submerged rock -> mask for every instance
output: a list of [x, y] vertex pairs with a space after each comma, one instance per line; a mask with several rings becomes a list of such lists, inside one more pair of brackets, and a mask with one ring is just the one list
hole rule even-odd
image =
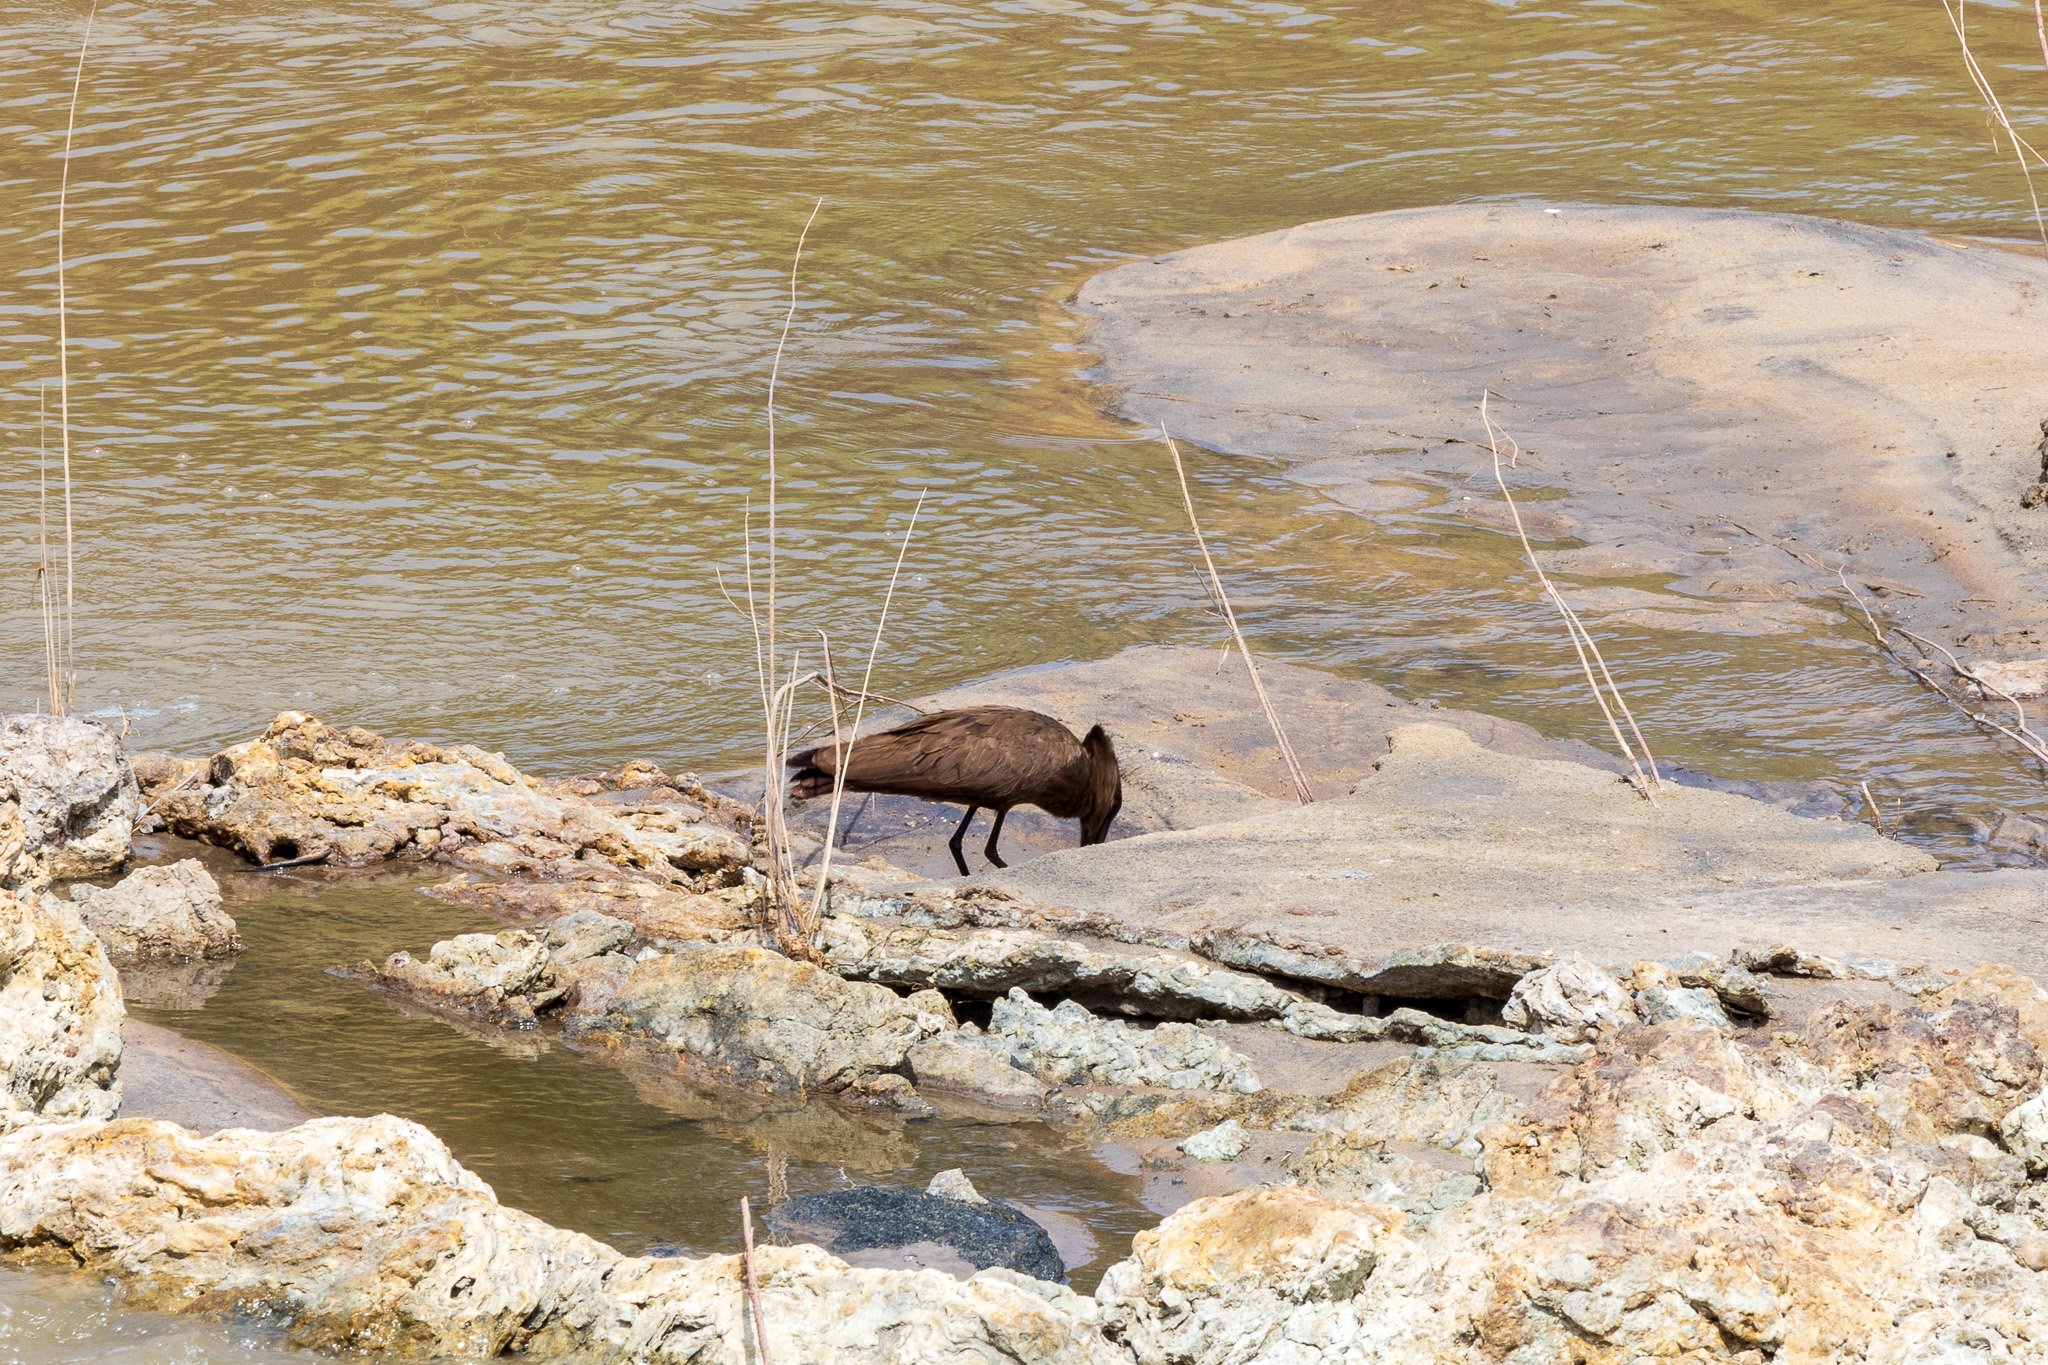
[[357, 865], [406, 853], [446, 858], [500, 874], [569, 876], [625, 870], [671, 883], [699, 874], [734, 874], [750, 858], [749, 844], [734, 830], [731, 803], [674, 790], [642, 805], [593, 798], [587, 780], [551, 785], [524, 775], [499, 756], [474, 747], [392, 742], [361, 728], [339, 731], [308, 715], [281, 713], [261, 738], [213, 755], [203, 781], [180, 780], [150, 793], [154, 807], [172, 832], [239, 850], [260, 863], [315, 860]]
[[794, 1198], [771, 1211], [765, 1221], [780, 1239], [813, 1243], [853, 1264], [897, 1264], [907, 1257], [945, 1269], [948, 1260], [962, 1276], [995, 1266], [1054, 1283], [1064, 1279], [1065, 1266], [1048, 1233], [1020, 1209], [1003, 1200], [967, 1200], [952, 1195], [864, 1186]]
[[50, 897], [22, 897], [0, 889], [0, 1131], [32, 1122], [106, 1118], [118, 1111], [123, 1000], [116, 976], [103, 948], [70, 907]]
[[[632, 938], [630, 925], [586, 909], [563, 916], [535, 932], [519, 930], [461, 935], [433, 944], [424, 960], [404, 951], [391, 954], [380, 967], [364, 967], [356, 970], [432, 1009], [459, 1009], [513, 1027], [531, 1027], [538, 1012], [565, 1000], [588, 963], [617, 954]], [[623, 958], [615, 958], [619, 971], [627, 965]]]
[[1017, 1062], [1007, 1038], [963, 1033], [945, 1033], [913, 1044], [906, 1057], [912, 1074], [920, 1088], [951, 1092], [998, 1105], [1035, 1106], [1043, 1102], [1051, 1087]]
[[72, 894], [81, 917], [117, 959], [200, 960], [231, 956], [244, 948], [233, 919], [223, 910], [220, 886], [200, 862], [190, 858], [174, 864], [139, 868], [111, 888], [75, 887]]
[[1210, 1089], [1254, 1094], [1261, 1086], [1251, 1063], [1240, 1053], [1188, 1023], [1170, 1022], [1149, 1030], [1098, 1017], [1071, 999], [1049, 1010], [1017, 989], [995, 1003], [987, 1035], [1007, 1042], [1015, 1059], [1042, 1079], [1059, 1085], [1091, 1080], [1101, 1084], [1148, 1086], [1175, 1089]]
[[1525, 1106], [1508, 1101], [1474, 1070], [1413, 1063], [1347, 1100], [1360, 1150], [1398, 1157], [1403, 1139], [1424, 1139], [1413, 1151], [1478, 1157], [1466, 1196], [1421, 1218], [1382, 1181], [1328, 1183], [1334, 1146], [1296, 1172], [1317, 1188], [1257, 1189], [1191, 1204], [1139, 1239], [1097, 1292], [1106, 1332], [1145, 1359], [1224, 1365], [1310, 1360], [1991, 1360], [2032, 1358], [2048, 1335], [2048, 1294], [2038, 1277], [2048, 1258], [2048, 1189], [2037, 1172], [2040, 1098], [2048, 1073], [2048, 995], [2009, 969], [1987, 968], [1913, 1001], [1825, 1006], [1801, 1030], [1753, 1040], [1688, 1018], [1603, 1032], [1590, 1061], [1563, 1073]]
[[605, 994], [585, 1002], [569, 1023], [576, 1032], [647, 1042], [672, 1052], [688, 1067], [710, 1078], [756, 1083], [779, 1089], [842, 1090], [864, 1076], [901, 1069], [911, 1046], [925, 1034], [932, 1018], [882, 986], [846, 981], [823, 969], [756, 946], [693, 947], [634, 964]]
[[[37, 1126], [0, 1138], [0, 1253], [72, 1259], [85, 1272], [119, 1281], [134, 1307], [275, 1318], [301, 1346], [359, 1351], [377, 1360], [514, 1356], [639, 1365], [744, 1365], [757, 1359], [739, 1257], [637, 1259], [504, 1206], [427, 1131], [402, 1119], [319, 1119], [276, 1133], [235, 1130], [206, 1139], [169, 1123], [141, 1120]], [[811, 1247], [758, 1247], [753, 1257], [770, 1355], [778, 1361], [882, 1365], [937, 1365], [965, 1360], [1022, 1365], [1129, 1365], [1092, 1329], [1092, 1306], [1069, 1291], [991, 1271], [961, 1282], [945, 1274], [854, 1269]]]
[[0, 865], [11, 886], [105, 874], [126, 865], [141, 806], [140, 790], [119, 738], [102, 726], [74, 716], [19, 715], [0, 719], [0, 804], [11, 800], [17, 807], [23, 838], [20, 856], [27, 862], [19, 878]]

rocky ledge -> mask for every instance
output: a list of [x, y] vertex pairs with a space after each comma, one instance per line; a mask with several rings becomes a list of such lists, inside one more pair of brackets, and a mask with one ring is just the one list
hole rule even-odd
[[[707, 1365], [758, 1361], [739, 1257], [637, 1259], [505, 1207], [424, 1128], [388, 1117], [316, 1120], [274, 1134], [235, 1129], [209, 1138], [154, 1120], [37, 1124], [0, 1139], [0, 1253], [63, 1262], [121, 1282], [136, 1307], [269, 1317], [287, 1325], [293, 1342], [391, 1360], [461, 1356]], [[857, 1270], [811, 1246], [760, 1248], [753, 1267], [773, 1359], [909, 1365], [919, 1362], [1127, 1362], [1129, 1357], [1094, 1330], [1092, 1304], [1061, 1288], [995, 1269], [962, 1281], [937, 1271]]]
[[672, 778], [650, 765], [631, 765], [612, 773], [545, 783], [526, 776], [500, 756], [474, 747], [392, 742], [361, 728], [340, 730], [300, 713], [283, 713], [260, 738], [197, 761], [152, 754], [140, 765], [144, 793], [156, 818], [174, 833], [237, 850], [260, 864], [319, 862], [358, 864], [403, 855], [432, 857], [499, 874], [566, 877], [622, 872], [669, 882], [734, 876], [749, 861], [745, 808], [711, 793], [693, 778]]

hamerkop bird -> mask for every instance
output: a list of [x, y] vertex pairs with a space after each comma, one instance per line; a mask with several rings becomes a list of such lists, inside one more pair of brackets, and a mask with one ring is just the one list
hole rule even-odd
[[[1034, 805], [1056, 817], [1079, 819], [1081, 845], [1101, 844], [1121, 806], [1121, 774], [1112, 743], [1099, 724], [1081, 740], [1054, 718], [1026, 708], [979, 706], [928, 714], [898, 728], [852, 741], [844, 785], [848, 791], [903, 795], [966, 806], [966, 812], [948, 843], [962, 876], [970, 871], [960, 845], [972, 819], [984, 805], [996, 813], [984, 851], [994, 867], [1006, 867], [997, 849], [1006, 813], [1017, 805]], [[800, 799], [831, 793], [841, 754], [837, 744], [807, 749], [787, 759], [795, 773], [790, 793]]]

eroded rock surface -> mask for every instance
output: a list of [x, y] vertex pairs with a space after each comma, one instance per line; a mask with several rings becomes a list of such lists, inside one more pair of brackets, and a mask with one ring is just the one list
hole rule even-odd
[[532, 1027], [538, 1012], [567, 999], [580, 976], [599, 971], [624, 972], [629, 964], [619, 954], [633, 936], [629, 924], [587, 909], [563, 916], [536, 931], [515, 930], [461, 935], [435, 943], [423, 959], [404, 951], [391, 954], [381, 966], [356, 970], [432, 1009], [465, 1011], [514, 1027]]
[[222, 908], [221, 887], [199, 861], [190, 858], [173, 864], [139, 868], [108, 889], [80, 885], [72, 893], [81, 917], [117, 959], [200, 960], [231, 956], [244, 948], [234, 921]]
[[1797, 1030], [1748, 1040], [1689, 1018], [1603, 1030], [1591, 1060], [1564, 1072], [1525, 1104], [1503, 1095], [1482, 1070], [1423, 1061], [1388, 1069], [1338, 1105], [1351, 1119], [1327, 1125], [1295, 1188], [1262, 1188], [1191, 1204], [1136, 1240], [1133, 1256], [1110, 1271], [1097, 1294], [1107, 1332], [1144, 1358], [1213, 1365], [1322, 1359], [1515, 1361], [2031, 1360], [2048, 1340], [2048, 1187], [2039, 1176], [2039, 1098], [2048, 1075], [2048, 995], [2009, 968], [1986, 968], [1921, 996], [1826, 1006]]
[[101, 944], [70, 907], [49, 897], [22, 896], [0, 889], [0, 1131], [33, 1122], [111, 1117], [118, 1110], [123, 1000], [113, 968]]
[[882, 986], [846, 981], [827, 970], [761, 948], [737, 945], [686, 949], [634, 964], [607, 992], [584, 1002], [570, 1024], [579, 1033], [649, 1043], [674, 1053], [686, 1066], [710, 1077], [807, 1090], [842, 1090], [867, 1075], [901, 1070], [910, 1047], [940, 1022]]
[[26, 862], [13, 884], [19, 885], [98, 875], [120, 869], [127, 862], [141, 804], [137, 781], [118, 737], [100, 725], [74, 716], [20, 715], [0, 719], [0, 801], [16, 804], [23, 840], [20, 855]]
[[1015, 1059], [1045, 1080], [1058, 1085], [1084, 1080], [1105, 1084], [1185, 1089], [1212, 1089], [1249, 1093], [1261, 1088], [1257, 1075], [1246, 1057], [1188, 1023], [1168, 1022], [1150, 1030], [1095, 1016], [1075, 1001], [1067, 1000], [1048, 1010], [1017, 989], [995, 1002], [988, 1034], [1010, 1044]]
[[[738, 1257], [637, 1259], [504, 1206], [424, 1128], [386, 1115], [367, 1119], [318, 1119], [275, 1134], [237, 1130], [206, 1139], [169, 1123], [145, 1120], [40, 1125], [0, 1138], [0, 1253], [71, 1260], [90, 1273], [119, 1280], [133, 1305], [176, 1311], [274, 1315], [302, 1346], [351, 1349], [381, 1360], [439, 1357], [561, 1359], [658, 1365], [743, 1365], [756, 1359]], [[942, 1273], [853, 1269], [812, 1247], [758, 1248], [755, 1262], [770, 1351], [776, 1360], [847, 1362], [851, 1365], [935, 1365], [961, 1361], [1129, 1365], [1092, 1327], [1092, 1305], [1066, 1290], [996, 1270], [962, 1282]]]
[[340, 731], [308, 715], [281, 713], [261, 738], [214, 754], [200, 780], [183, 775], [150, 792], [152, 805], [171, 831], [238, 850], [261, 864], [306, 860], [361, 864], [406, 853], [441, 857], [500, 874], [567, 876], [626, 872], [671, 883], [706, 875], [730, 877], [749, 860], [749, 845], [734, 829], [734, 806], [700, 789], [658, 788], [632, 803], [598, 777], [548, 784], [526, 776], [497, 755], [472, 747], [395, 742], [359, 728]]

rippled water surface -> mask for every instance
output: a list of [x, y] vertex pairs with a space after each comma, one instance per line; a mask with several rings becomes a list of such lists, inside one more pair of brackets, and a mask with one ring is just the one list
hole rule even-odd
[[[760, 497], [763, 393], [797, 231], [820, 195], [783, 381], [788, 622], [863, 635], [911, 501], [929, 487], [879, 686], [920, 691], [1010, 665], [1214, 634], [1157, 452], [1091, 409], [1064, 293], [1118, 259], [1323, 216], [1478, 197], [1534, 196], [1769, 207], [1998, 235], [2022, 231], [2022, 186], [1990, 141], [1939, 8], [1891, 3], [1075, 3], [518, 3], [269, 5], [104, 7], [81, 100], [69, 238], [80, 534], [79, 666], [86, 709], [123, 708], [144, 744], [202, 750], [295, 705], [396, 731], [480, 740], [549, 770], [643, 755], [708, 767], [739, 755], [751, 705], [742, 623], [720, 598], [714, 567], [736, 568], [744, 507]], [[1265, 648], [1591, 736], [1556, 633], [1499, 547], [1420, 517], [1393, 531], [1211, 459], [1197, 462], [1244, 610]], [[1664, 633], [1628, 645], [1644, 675], [1682, 679], [1649, 708], [1672, 758], [1836, 778], [1845, 764], [1963, 786], [2010, 766], [1954, 756], [1976, 744], [1884, 673], [1829, 652]], [[53, 210], [78, 12], [0, 7], [8, 95], [0, 121], [0, 395], [15, 592], [0, 599], [7, 704], [29, 704], [41, 673], [26, 578], [39, 388], [55, 375]], [[2020, 8], [1977, 4], [1978, 48], [2018, 118], [2039, 120], [2047, 87]], [[1881, 752], [1841, 710], [1881, 713]], [[1460, 557], [1437, 574], [1414, 547]]]
[[[786, 624], [850, 639], [870, 630], [894, 542], [920, 489], [929, 489], [876, 686], [902, 695], [1021, 664], [1216, 635], [1159, 453], [1093, 408], [1066, 293], [1118, 260], [1325, 216], [1487, 197], [1759, 206], [1975, 234], [2022, 235], [2024, 187], [1991, 140], [1939, 7], [1886, 0], [1284, 3], [1006, 2], [278, 4], [103, 6], [80, 100], [69, 237], [82, 708], [130, 718], [136, 744], [202, 751], [295, 706], [397, 733], [481, 741], [546, 772], [646, 757], [706, 769], [739, 759], [751, 730], [746, 631], [718, 589], [762, 486], [762, 400], [798, 232], [819, 196], [782, 381]], [[1240, 613], [1262, 650], [1600, 741], [1572, 662], [1507, 541], [1426, 504], [1366, 519], [1253, 467], [1197, 455], [1194, 472]], [[1759, 640], [1643, 630], [1609, 636], [1660, 754], [1733, 777], [1868, 781], [1923, 842], [1969, 856], [1959, 805], [2039, 806], [2036, 778], [1901, 682], [1845, 626]], [[576, 1144], [504, 1132], [521, 1087], [577, 1083], [582, 1129], [649, 1149], [673, 1120], [560, 1053], [522, 1062], [418, 1020], [362, 1024], [328, 1069], [291, 1039], [365, 1017], [331, 985], [254, 987], [284, 913], [261, 912], [251, 958], [189, 1026], [256, 1049], [343, 1108], [374, 1102], [359, 1049], [389, 1043], [389, 1085], [527, 1206], [606, 1231], [605, 1201], [566, 1200]], [[30, 592], [39, 393], [56, 375], [52, 227], [78, 6], [0, 4], [0, 423], [7, 446], [0, 706], [31, 706], [42, 670]], [[1979, 53], [2018, 120], [2038, 130], [2048, 101], [2028, 12], [1972, 4]], [[361, 954], [388, 950], [393, 911], [362, 906]], [[290, 993], [306, 1030], [269, 1028], [262, 1012]], [[713, 1165], [739, 1179], [751, 1148], [730, 1133]], [[290, 958], [295, 973], [342, 944], [322, 939]]]

